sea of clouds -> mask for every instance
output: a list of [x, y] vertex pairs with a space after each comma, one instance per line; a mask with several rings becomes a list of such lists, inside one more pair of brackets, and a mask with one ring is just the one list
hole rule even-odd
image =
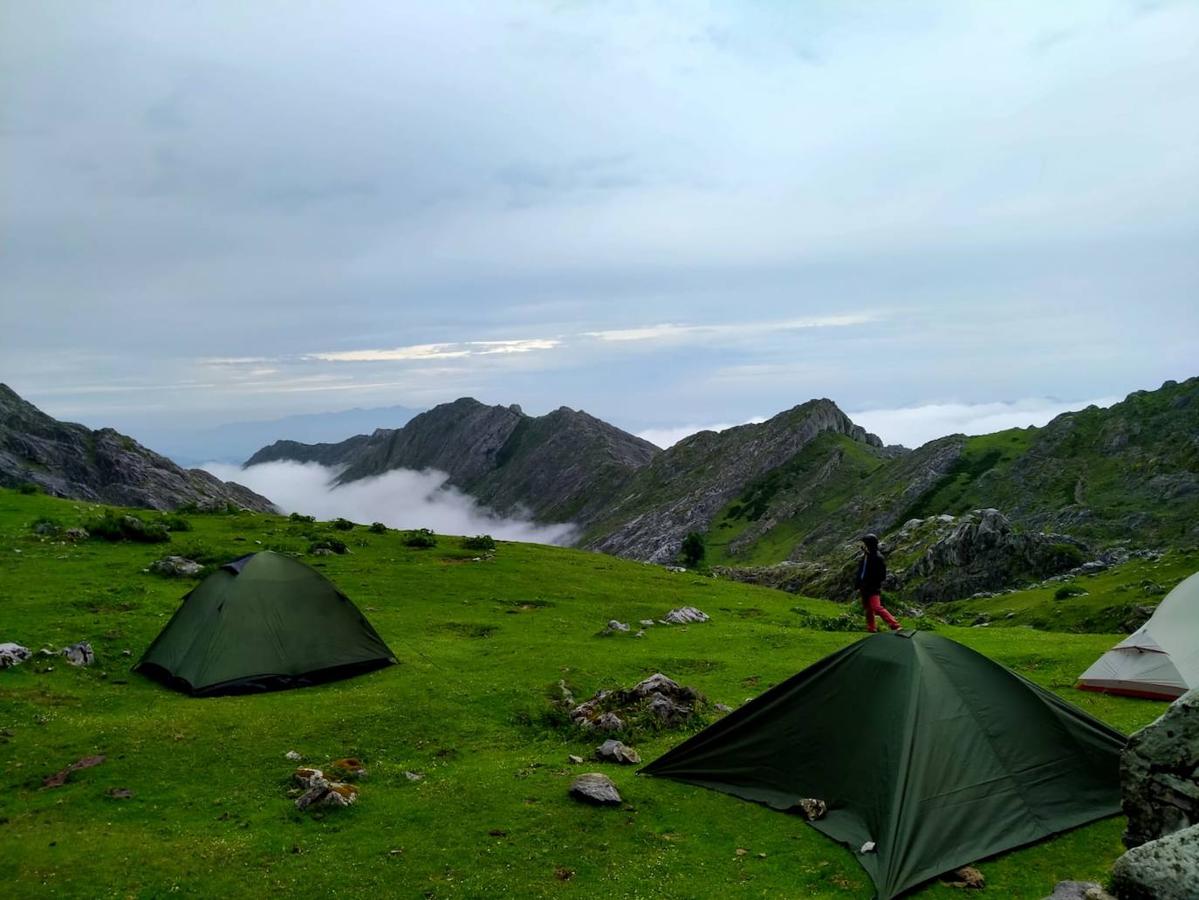
[[390, 527], [401, 529], [428, 528], [440, 534], [469, 535], [486, 533], [498, 539], [567, 545], [577, 531], [572, 524], [540, 525], [523, 516], [499, 516], [448, 483], [448, 474], [434, 470], [418, 471], [400, 469], [342, 485], [332, 483], [340, 470], [318, 464], [286, 461], [267, 463], [248, 467], [210, 462], [202, 467], [220, 479], [239, 483], [271, 499], [284, 513], [296, 512], [323, 520], [341, 517], [360, 523], [382, 522]]

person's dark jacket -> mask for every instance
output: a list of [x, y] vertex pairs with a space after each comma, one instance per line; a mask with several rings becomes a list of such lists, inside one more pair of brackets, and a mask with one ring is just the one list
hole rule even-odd
[[865, 599], [880, 593], [887, 574], [886, 564], [881, 554], [875, 553], [864, 554], [858, 565], [855, 580], [855, 586]]

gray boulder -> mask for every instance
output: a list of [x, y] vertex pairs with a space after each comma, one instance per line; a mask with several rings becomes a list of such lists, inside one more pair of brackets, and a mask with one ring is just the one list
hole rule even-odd
[[83, 641], [62, 649], [61, 653], [69, 664], [79, 667], [91, 666], [95, 661], [95, 655], [90, 643], [86, 641]]
[[90, 539], [90, 534], [84, 527], [72, 527], [66, 529], [61, 536], [68, 541], [78, 541]]
[[596, 805], [618, 805], [622, 803], [622, 799], [614, 783], [605, 775], [601, 773], [586, 773], [575, 778], [570, 787], [569, 792], [571, 796], [578, 800]]
[[1055, 886], [1052, 894], [1044, 900], [1115, 900], [1097, 883], [1068, 880], [1060, 882]]
[[632, 690], [633, 695], [639, 697], [647, 697], [653, 693], [675, 694], [683, 690], [678, 683], [661, 673], [655, 673], [634, 686]]
[[1126, 852], [1115, 864], [1112, 879], [1113, 889], [1120, 900], [1195, 900], [1199, 895], [1199, 824], [1143, 844]]
[[677, 609], [673, 609], [663, 617], [663, 623], [674, 624], [700, 623], [709, 621], [709, 616], [697, 608], [688, 606]]
[[602, 761], [612, 762], [629, 765], [641, 763], [641, 759], [637, 751], [616, 740], [610, 739], [605, 741], [595, 750], [596, 758]]
[[594, 723], [595, 727], [602, 731], [619, 731], [625, 728], [625, 723], [619, 716], [612, 712], [605, 712], [598, 717]]
[[1133, 734], [1121, 756], [1121, 781], [1124, 813], [1129, 820], [1123, 841], [1130, 848], [1199, 823], [1199, 690], [1192, 690], [1177, 700], [1155, 721]]
[[169, 556], [156, 561], [149, 567], [151, 572], [169, 577], [193, 577], [200, 574], [203, 570], [203, 566], [195, 561], [179, 556]]
[[630, 628], [629, 624], [613, 619], [608, 622], [601, 634], [608, 635], [619, 633], [625, 633], [629, 632]]
[[7, 668], [17, 665], [29, 659], [33, 654], [29, 649], [21, 645], [10, 642], [0, 643], [0, 669]]

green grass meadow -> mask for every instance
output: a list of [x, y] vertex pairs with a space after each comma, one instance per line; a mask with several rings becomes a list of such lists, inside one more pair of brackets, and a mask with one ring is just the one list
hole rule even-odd
[[[844, 611], [832, 603], [578, 551], [501, 541], [492, 558], [478, 560], [448, 536], [426, 551], [407, 548], [398, 532], [338, 531], [258, 514], [187, 516], [192, 528], [159, 545], [88, 541], [70, 544], [35, 537], [29, 525], [42, 516], [73, 526], [96, 514], [87, 504], [0, 490], [0, 640], [56, 648], [86, 638], [97, 651], [97, 666], [77, 670], [58, 657], [0, 671], [0, 881], [14, 897], [569, 897], [690, 898], [871, 897], [872, 888], [851, 854], [793, 817], [697, 787], [635, 776], [633, 767], [567, 762], [568, 753], [588, 757], [599, 740], [562, 729], [548, 701], [563, 679], [581, 699], [601, 687], [627, 686], [658, 670], [733, 707], [862, 635], [799, 628], [797, 611], [828, 617]], [[306, 558], [355, 600], [399, 658], [399, 665], [342, 682], [265, 695], [195, 699], [173, 692], [128, 671], [197, 579], [166, 579], [144, 570], [167, 552], [223, 561], [262, 548], [302, 552], [315, 528], [347, 542], [349, 555]], [[1021, 672], [1127, 733], [1153, 720], [1166, 705], [1074, 691], [1074, 679], [1119, 636], [1017, 628], [938, 627], [939, 631]], [[1041, 898], [1062, 878], [1104, 880], [1121, 850], [1122, 819], [1113, 818], [980, 863], [990, 897]], [[319, 815], [298, 812], [289, 798], [290, 749], [315, 765], [344, 756], [359, 756], [369, 768], [356, 806]], [[644, 638], [596, 636], [610, 618], [636, 623], [682, 605], [696, 605], [713, 617], [706, 625], [649, 628]], [[573, 775], [602, 770], [614, 779], [627, 802], [621, 808], [587, 808], [566, 795]], [[107, 757], [102, 765], [76, 772], [62, 788], [42, 789], [42, 778], [93, 753]], [[647, 763], [685, 736], [663, 732], [635, 742]], [[916, 892], [920, 897], [958, 897], [957, 890], [934, 883]], [[868, 715], [870, 696], [845, 697]], [[829, 765], [868, 765], [868, 760], [830, 760]], [[109, 797], [119, 787], [134, 792], [130, 800]]]

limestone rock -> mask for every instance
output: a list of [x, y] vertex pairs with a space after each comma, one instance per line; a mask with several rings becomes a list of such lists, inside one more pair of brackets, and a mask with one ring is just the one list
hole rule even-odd
[[985, 886], [985, 879], [982, 873], [976, 868], [972, 866], [964, 866], [941, 878], [943, 882], [953, 887], [982, 890]]
[[90, 539], [90, 534], [84, 527], [72, 527], [67, 529], [61, 534], [65, 540], [73, 542]]
[[605, 775], [601, 773], [588, 773], [577, 776], [572, 783], [569, 790], [571, 796], [581, 801], [597, 805], [618, 805], [622, 803], [622, 799], [614, 783]]
[[1199, 825], [1194, 825], [1132, 848], [1118, 859], [1113, 869], [1112, 882], [1114, 891], [1121, 900], [1193, 900], [1199, 896]]
[[193, 577], [199, 575], [203, 570], [203, 565], [194, 561], [181, 556], [167, 556], [152, 563], [149, 568], [151, 572], [169, 577]]
[[95, 661], [95, 655], [90, 643], [86, 641], [83, 641], [62, 649], [61, 653], [69, 664], [79, 667], [91, 666]]
[[1192, 690], [1171, 704], [1161, 717], [1132, 735], [1121, 757], [1122, 808], [1129, 822], [1124, 837], [1125, 846], [1132, 847], [1199, 823], [1199, 690]]
[[595, 751], [598, 760], [628, 765], [641, 763], [641, 759], [637, 751], [621, 742], [610, 739], [603, 742]]
[[300, 761], [304, 758], [297, 751], [291, 750], [292, 751], [287, 751], [284, 755], [287, 760], [292, 761]]
[[661, 693], [654, 693], [651, 697], [648, 707], [650, 713], [664, 725], [668, 727], [678, 724], [689, 717], [693, 711], [692, 707], [681, 704]]
[[631, 627], [627, 624], [614, 619], [609, 621], [601, 633], [604, 636], [620, 633], [628, 633]]
[[29, 649], [21, 645], [10, 642], [0, 643], [0, 669], [7, 668], [17, 665], [29, 659], [33, 654]]
[[814, 821], [823, 817], [827, 811], [827, 804], [823, 800], [812, 798], [803, 798], [793, 808], [798, 810], [808, 821]]
[[625, 723], [619, 716], [612, 712], [605, 712], [596, 719], [594, 724], [596, 728], [602, 731], [619, 731], [625, 728]]
[[655, 673], [634, 686], [632, 690], [633, 695], [639, 697], [646, 697], [655, 693], [662, 693], [673, 696], [683, 690], [678, 683], [661, 673]]
[[334, 807], [346, 807], [356, 802], [358, 795], [358, 789], [352, 785], [330, 781], [321, 770], [305, 767], [295, 769], [294, 778], [306, 790], [294, 801], [297, 809], [302, 810], [314, 805]]
[[663, 618], [663, 623], [676, 624], [700, 623], [709, 621], [709, 616], [698, 609], [694, 607], [687, 606], [678, 609], [674, 609], [667, 613]]
[[1060, 882], [1055, 886], [1052, 894], [1043, 900], [1115, 900], [1098, 883], [1069, 880]]

